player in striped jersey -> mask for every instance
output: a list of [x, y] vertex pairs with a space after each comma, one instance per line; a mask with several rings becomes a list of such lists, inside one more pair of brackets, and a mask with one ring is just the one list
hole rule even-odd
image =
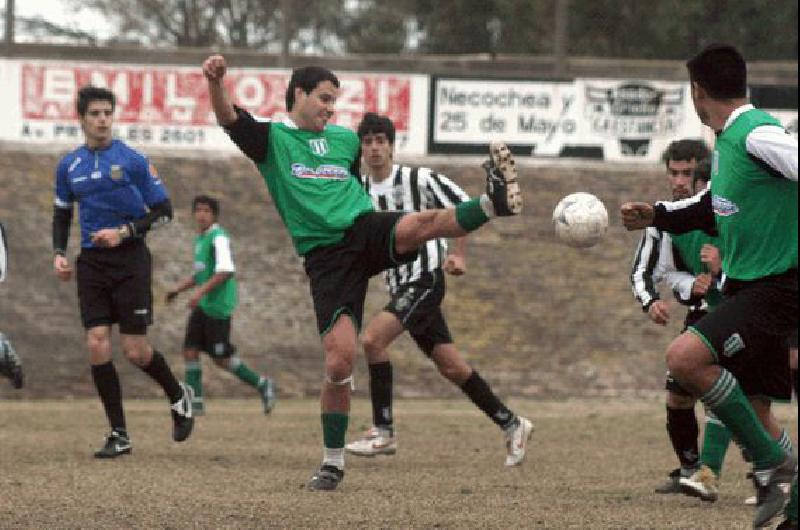
[[[406, 330], [422, 351], [432, 359], [440, 373], [463, 391], [505, 434], [507, 451], [505, 466], [516, 466], [522, 464], [533, 428], [529, 420], [514, 413], [501, 402], [478, 372], [468, 365], [454, 344], [441, 308], [445, 290], [444, 272], [454, 275], [465, 274], [465, 237], [455, 238], [454, 251], [448, 255], [446, 239], [442, 238], [429, 241], [422, 247], [416, 260], [385, 271], [385, 279], [391, 298], [385, 308], [369, 322], [361, 337], [367, 359], [370, 376], [370, 392], [373, 410], [373, 426], [359, 439], [346, 445], [348, 452], [362, 456], [388, 455], [396, 453], [397, 441], [394, 433], [392, 407], [392, 368], [387, 347]], [[392, 163], [396, 128], [388, 117], [367, 113], [359, 126], [358, 133], [368, 174], [361, 177], [377, 211], [400, 211], [413, 212], [436, 208], [452, 208], [469, 199], [466, 193], [448, 178], [427, 168], [411, 167]]]
[[[0, 375], [8, 377], [11, 381], [13, 386], [18, 389], [23, 386], [23, 375], [21, 362], [10, 342], [3, 333], [0, 333]], [[4, 228], [0, 222], [0, 283], [4, 281], [6, 277], [7, 265], [7, 249]]]
[[[630, 278], [634, 295], [652, 322], [665, 326], [670, 318], [668, 303], [660, 298], [656, 285], [669, 271], [659, 267], [663, 257], [670, 256], [681, 274], [673, 275], [675, 282], [688, 280], [688, 287], [682, 296], [676, 291], [676, 296], [683, 304], [693, 298], [700, 302], [689, 306], [685, 321], [685, 327], [705, 315], [706, 303], [703, 297], [708, 287], [709, 278], [706, 274], [695, 277], [688, 269], [685, 263], [689, 260], [681, 256], [678, 248], [673, 245], [669, 234], [650, 226], [644, 232], [637, 248]], [[667, 431], [680, 466], [671, 472], [666, 482], [655, 487], [655, 493], [666, 494], [681, 493], [679, 482], [680, 477], [689, 477], [698, 469], [698, 424], [694, 408], [696, 400], [667, 373], [666, 388]], [[666, 165], [666, 172], [673, 200], [679, 200], [691, 196], [693, 174], [698, 162], [708, 158], [708, 150], [701, 140], [683, 139], [672, 142], [664, 153], [663, 160]]]

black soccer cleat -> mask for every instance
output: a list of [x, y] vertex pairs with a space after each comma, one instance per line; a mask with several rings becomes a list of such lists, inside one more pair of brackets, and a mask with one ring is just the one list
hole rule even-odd
[[785, 461], [777, 467], [764, 470], [755, 470], [753, 479], [757, 492], [756, 511], [753, 521], [753, 528], [765, 528], [775, 516], [782, 511], [788, 499], [788, 494], [783, 485], [793, 482], [797, 475], [797, 459], [792, 455], [787, 455]]
[[95, 458], [104, 459], [109, 459], [118, 457], [126, 454], [130, 454], [132, 450], [132, 446], [126, 433], [113, 430], [107, 437], [104, 446], [93, 454]]
[[520, 214], [524, 205], [518, 182], [516, 167], [510, 151], [506, 145], [500, 142], [491, 142], [490, 147], [490, 159], [483, 163], [483, 167], [486, 172], [486, 193], [492, 203], [496, 216], [510, 216]]
[[4, 334], [0, 333], [0, 375], [4, 376], [10, 379], [13, 387], [19, 390], [23, 385], [23, 374], [21, 361], [10, 342]]
[[332, 465], [323, 464], [314, 474], [306, 485], [306, 489], [310, 491], [334, 491], [342, 480], [344, 475], [344, 471]]
[[192, 405], [194, 397], [193, 389], [190, 386], [179, 383], [183, 391], [181, 399], [171, 405], [171, 413], [173, 421], [173, 437], [174, 441], [179, 442], [185, 441], [190, 435], [193, 429], [194, 421], [192, 410]]

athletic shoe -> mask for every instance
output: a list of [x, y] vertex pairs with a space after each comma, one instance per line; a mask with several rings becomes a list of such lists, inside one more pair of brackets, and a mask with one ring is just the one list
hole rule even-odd
[[[748, 506], [756, 506], [758, 502], [758, 499], [756, 495], [747, 497], [744, 501], [744, 504]], [[792, 484], [786, 483], [784, 484], [780, 484], [780, 486], [784, 491], [785, 495], [789, 495]], [[752, 479], [752, 473], [748, 473], [748, 478]]]
[[183, 391], [182, 397], [175, 403], [171, 404], [171, 411], [173, 422], [173, 439], [177, 442], [181, 442], [187, 439], [192, 432], [194, 421], [192, 406], [194, 398], [194, 391], [190, 386], [179, 383]]
[[23, 379], [22, 364], [20, 359], [10, 342], [1, 332], [0, 334], [0, 375], [4, 375], [10, 379], [13, 387], [19, 390], [23, 385]]
[[518, 416], [514, 426], [509, 429], [506, 433], [506, 442], [507, 454], [505, 462], [505, 466], [509, 467], [521, 465], [525, 457], [528, 443], [532, 437], [534, 428], [532, 422], [524, 417]]
[[510, 216], [519, 214], [522, 210], [523, 201], [519, 186], [516, 168], [510, 151], [506, 145], [500, 142], [491, 142], [490, 147], [490, 159], [483, 164], [486, 174], [486, 193], [493, 205], [495, 214], [499, 216]]
[[310, 491], [331, 491], [336, 489], [342, 480], [344, 475], [344, 471], [332, 465], [323, 464], [314, 474], [306, 485], [306, 489]]
[[263, 403], [264, 410], [264, 414], [269, 414], [275, 406], [277, 398], [277, 388], [275, 382], [270, 378], [265, 378], [265, 381], [259, 390], [259, 393]]
[[397, 449], [397, 442], [396, 438], [391, 431], [384, 429], [380, 429], [373, 426], [359, 439], [346, 445], [345, 448], [349, 453], [359, 456], [373, 457], [377, 455], [392, 455], [396, 453]]
[[792, 455], [788, 455], [783, 463], [776, 467], [763, 470], [755, 470], [753, 479], [757, 492], [757, 500], [756, 511], [753, 522], [754, 528], [761, 528], [767, 526], [773, 517], [781, 511], [788, 499], [786, 489], [782, 485], [791, 483], [797, 474], [797, 459]]
[[128, 437], [127, 434], [112, 430], [110, 434], [107, 437], [104, 446], [93, 454], [95, 458], [106, 459], [114, 458], [126, 454], [130, 454], [132, 450], [132, 446]]
[[798, 526], [797, 521], [787, 518], [779, 524], [776, 528], [776, 530], [797, 530]]
[[654, 489], [654, 492], [658, 494], [674, 494], [683, 493], [680, 486], [681, 470], [679, 467], [670, 472], [666, 481]]
[[690, 477], [680, 477], [679, 482], [681, 491], [688, 496], [697, 497], [706, 502], [714, 502], [718, 499], [719, 493], [719, 477], [707, 465], [702, 465], [699, 470], [695, 471]]

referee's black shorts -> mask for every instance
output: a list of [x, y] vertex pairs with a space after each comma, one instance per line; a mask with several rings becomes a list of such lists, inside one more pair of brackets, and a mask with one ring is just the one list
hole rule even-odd
[[453, 340], [441, 308], [441, 304], [445, 294], [445, 282], [444, 273], [440, 267], [431, 272], [425, 273], [417, 281], [401, 284], [393, 294], [389, 303], [385, 306], [384, 310], [395, 315], [422, 351], [430, 357], [435, 347], [440, 344], [451, 344]]
[[749, 396], [760, 395], [778, 400], [787, 400], [791, 398], [791, 381], [788, 362], [789, 336], [798, 326], [798, 289], [796, 268], [785, 273], [752, 281], [728, 281], [725, 288], [723, 301], [714, 310], [688, 329], [694, 333], [709, 347], [719, 363], [736, 377], [745, 394]]
[[152, 264], [150, 253], [143, 240], [136, 239], [114, 248], [84, 248], [78, 256], [76, 269], [78, 295], [83, 326], [87, 329], [94, 327], [119, 323], [119, 333], [133, 335], [145, 335], [147, 327], [153, 322], [152, 307], [151, 276]]

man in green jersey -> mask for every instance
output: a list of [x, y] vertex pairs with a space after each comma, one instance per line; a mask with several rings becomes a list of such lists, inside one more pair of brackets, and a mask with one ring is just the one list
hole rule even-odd
[[[697, 229], [718, 231], [724, 276], [723, 300], [715, 310], [690, 327], [669, 345], [666, 356], [670, 372], [726, 425], [752, 456], [757, 494], [757, 507], [753, 522], [755, 527], [764, 527], [783, 507], [787, 496], [781, 485], [793, 481], [792, 496], [797, 499], [797, 461], [765, 430], [737, 379], [757, 367], [770, 365], [776, 378], [787, 368], [787, 339], [798, 323], [797, 244], [797, 140], [787, 133], [775, 118], [747, 103], [746, 63], [740, 53], [730, 45], [711, 45], [687, 62], [694, 105], [700, 119], [718, 134], [713, 155], [711, 184], [704, 193], [678, 202], [652, 204], [633, 202], [621, 205], [622, 222], [630, 231], [652, 225], [672, 233], [682, 233]], [[786, 525], [797, 525], [797, 500], [788, 505]]]
[[364, 300], [370, 277], [391, 267], [415, 261], [419, 249], [426, 241], [440, 237], [461, 237], [485, 224], [492, 217], [520, 214], [522, 201], [513, 159], [506, 145], [494, 142], [490, 147], [490, 159], [487, 165], [487, 192], [479, 198], [465, 201], [453, 209], [434, 209], [421, 212], [375, 212], [370, 198], [359, 183], [360, 143], [358, 136], [351, 130], [330, 124], [339, 90], [339, 79], [326, 68], [313, 66], [294, 69], [286, 93], [287, 118], [279, 122], [262, 122], [230, 102], [223, 81], [226, 71], [225, 58], [214, 54], [203, 63], [202, 69], [207, 81], [212, 107], [219, 123], [243, 152], [255, 162], [266, 183], [279, 214], [287, 228], [299, 255], [303, 257], [325, 355], [325, 377], [321, 393], [322, 424], [324, 448], [322, 463], [306, 486], [310, 490], [335, 490], [344, 476], [344, 445], [349, 416], [353, 365], [357, 349], [357, 335], [362, 322]]
[[234, 276], [235, 268], [228, 234], [217, 222], [219, 214], [219, 201], [206, 195], [198, 195], [193, 199], [192, 210], [199, 234], [194, 243], [194, 274], [167, 293], [166, 300], [170, 304], [181, 292], [197, 287], [187, 304], [192, 311], [187, 324], [183, 353], [186, 370], [185, 381], [194, 390], [193, 413], [201, 416], [204, 412], [201, 365], [199, 358], [201, 350], [209, 354], [217, 365], [227, 370], [257, 390], [262, 400], [265, 414], [269, 414], [275, 405], [276, 395], [274, 381], [251, 370], [236, 353], [236, 348], [230, 341], [230, 334], [232, 315], [237, 303], [237, 283]]

